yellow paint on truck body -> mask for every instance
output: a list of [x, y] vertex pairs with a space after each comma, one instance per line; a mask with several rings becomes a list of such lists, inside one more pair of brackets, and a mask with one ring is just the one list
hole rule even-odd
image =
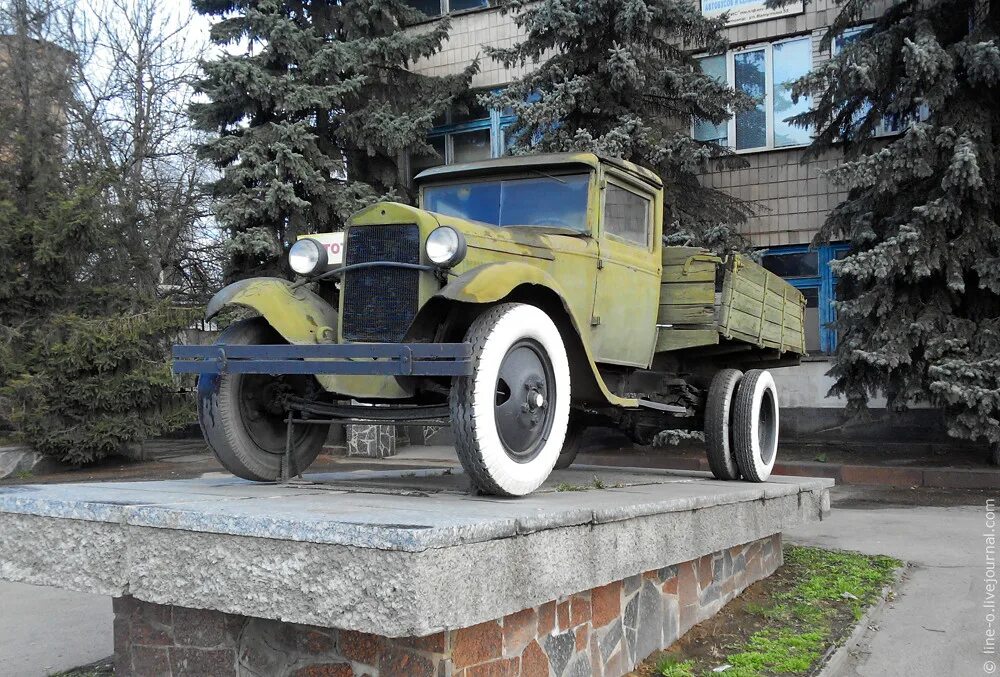
[[[556, 227], [490, 225], [392, 202], [377, 203], [351, 216], [344, 239], [349, 243], [351, 227], [417, 224], [421, 244], [438, 227], [449, 226], [464, 234], [468, 255], [450, 271], [430, 270], [418, 272], [417, 302], [421, 310], [406, 340], [433, 341], [438, 324], [445, 321], [448, 307], [494, 304], [512, 296], [527, 301], [544, 293], [559, 300], [568, 322], [559, 326], [575, 333], [587, 365], [582, 373], [593, 378], [594, 403], [635, 408], [637, 401], [612, 394], [598, 371], [598, 363], [648, 369], [656, 352], [682, 350], [719, 342], [719, 334], [788, 352], [802, 353], [802, 295], [788, 284], [740, 256], [724, 261], [701, 248], [663, 247], [663, 186], [656, 174], [627, 162], [581, 152], [505, 158], [429, 169], [419, 175], [421, 206], [427, 187], [494, 178], [513, 179], [585, 174], [589, 176], [585, 232]], [[246, 305], [260, 312], [291, 344], [323, 340], [345, 342], [338, 321], [346, 295], [342, 292], [337, 310], [316, 294], [281, 279], [247, 280], [222, 290], [209, 306], [213, 314], [226, 304]], [[412, 379], [377, 376], [323, 376], [317, 377], [326, 390], [359, 399], [399, 399], [413, 396]], [[644, 243], [626, 235], [641, 214], [635, 204], [647, 204], [648, 236]], [[620, 200], [624, 190], [633, 199], [631, 212], [609, 206], [609, 194]], [[726, 265], [721, 300], [716, 293], [717, 270]], [[432, 266], [421, 245], [420, 264]], [[745, 316], [755, 308], [759, 319], [755, 324]]]
[[215, 294], [206, 308], [206, 319], [213, 319], [224, 307], [234, 305], [250, 308], [264, 317], [289, 343], [306, 345], [332, 341], [338, 329], [338, 315], [328, 302], [304, 287], [294, 287], [292, 282], [278, 278], [265, 277], [241, 280], [226, 287]]
[[[787, 282], [740, 254], [731, 254], [724, 260], [708, 251], [694, 247], [666, 247], [663, 253], [663, 276], [657, 321], [661, 328], [657, 341], [657, 351], [662, 352], [715, 344], [721, 336], [746, 342], [761, 348], [777, 349], [780, 353], [805, 354], [803, 326], [804, 322], [805, 300], [800, 291]], [[721, 271], [721, 288], [718, 283]]]
[[[427, 187], [500, 175], [503, 179], [550, 177], [587, 172], [589, 177], [585, 232], [561, 234], [545, 227], [494, 227], [435, 214], [440, 224], [452, 226], [466, 234], [470, 254], [454, 271], [462, 273], [482, 265], [511, 262], [512, 258], [548, 274], [555, 284], [542, 284], [559, 293], [593, 362], [648, 368], [653, 358], [657, 329], [654, 322], [635, 322], [640, 317], [655, 317], [661, 273], [663, 190], [659, 178], [650, 171], [622, 160], [603, 158], [585, 152], [515, 157], [428, 169], [417, 177], [421, 184], [421, 205]], [[609, 185], [623, 188], [647, 200], [649, 237], [642, 247], [617, 238], [604, 215]], [[517, 287], [510, 282], [526, 268], [505, 268], [510, 279], [490, 273], [490, 284], [496, 284], [498, 291], [484, 295], [497, 298], [500, 290]], [[476, 284], [483, 286], [487, 283], [481, 278]]]
[[[327, 301], [303, 286], [296, 287], [292, 282], [278, 278], [265, 277], [242, 280], [227, 286], [215, 294], [206, 308], [206, 319], [212, 319], [226, 306], [242, 306], [257, 312], [290, 344], [307, 345], [337, 342], [339, 328], [338, 313]], [[372, 376], [315, 375], [321, 386], [328, 391], [363, 397], [397, 399], [411, 394], [393, 377]]]

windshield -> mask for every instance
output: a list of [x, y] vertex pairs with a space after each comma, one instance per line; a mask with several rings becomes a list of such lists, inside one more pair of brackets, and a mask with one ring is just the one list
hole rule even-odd
[[586, 233], [589, 174], [568, 175], [464, 182], [444, 185], [429, 186], [424, 189], [424, 210], [498, 226], [526, 226], [567, 228]]

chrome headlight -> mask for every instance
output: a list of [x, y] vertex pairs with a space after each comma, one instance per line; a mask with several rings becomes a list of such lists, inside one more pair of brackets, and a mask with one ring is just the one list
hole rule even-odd
[[316, 240], [307, 238], [297, 240], [291, 247], [288, 256], [289, 265], [294, 272], [300, 275], [308, 275], [320, 271], [326, 267], [328, 261], [326, 248]]
[[427, 255], [431, 262], [441, 267], [450, 268], [462, 261], [466, 254], [467, 245], [464, 236], [452, 227], [442, 226], [431, 232], [426, 241], [425, 248]]

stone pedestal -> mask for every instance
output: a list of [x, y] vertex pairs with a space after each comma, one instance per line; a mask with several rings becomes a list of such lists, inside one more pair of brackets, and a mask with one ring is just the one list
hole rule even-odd
[[[586, 468], [557, 472], [540, 492], [516, 501], [468, 495], [465, 478], [454, 469], [308, 475], [309, 484], [256, 485], [233, 479], [0, 487], [0, 578], [107, 594], [115, 597], [116, 662], [120, 674], [305, 675], [524, 675], [591, 675], [617, 677], [715, 612], [747, 586], [772, 572], [781, 562], [781, 530], [805, 521], [820, 519], [829, 510], [829, 481], [786, 477], [767, 484], [710, 481], [704, 474]], [[558, 491], [572, 484], [581, 491]]]
[[428, 636], [392, 638], [376, 634], [334, 629], [140, 601], [132, 597], [115, 598], [116, 674], [153, 675], [208, 674], [218, 677], [233, 675], [353, 676], [358, 675], [454, 675], [569, 676], [573, 675], [614, 676], [625, 674], [642, 658], [675, 642], [689, 627], [708, 618], [751, 583], [772, 573], [781, 564], [781, 537], [776, 535], [563, 597], [466, 628], [436, 632]]

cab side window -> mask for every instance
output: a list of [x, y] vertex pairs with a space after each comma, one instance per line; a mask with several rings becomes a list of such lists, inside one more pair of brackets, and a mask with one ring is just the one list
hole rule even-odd
[[603, 220], [604, 232], [615, 239], [646, 248], [650, 245], [651, 200], [610, 182], [606, 186]]

